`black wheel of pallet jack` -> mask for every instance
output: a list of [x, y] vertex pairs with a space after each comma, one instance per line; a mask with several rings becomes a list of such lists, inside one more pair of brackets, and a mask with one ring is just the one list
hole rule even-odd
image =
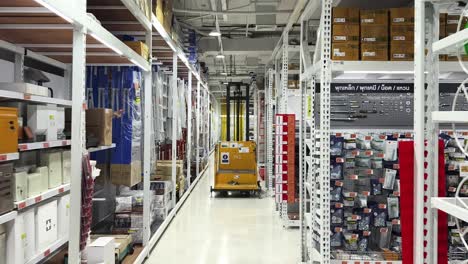
[[210, 197], [213, 197], [213, 188], [214, 187], [210, 186]]
[[132, 255], [134, 252], [134, 247], [133, 243], [130, 247], [128, 254]]

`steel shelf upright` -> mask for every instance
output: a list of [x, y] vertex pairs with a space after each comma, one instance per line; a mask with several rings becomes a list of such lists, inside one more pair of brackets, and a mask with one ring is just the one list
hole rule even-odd
[[[459, 54], [464, 44], [468, 39], [468, 30], [461, 30], [446, 38], [439, 40], [439, 14], [440, 10], [456, 5], [457, 1], [433, 1], [417, 0], [415, 4], [415, 43], [414, 78], [415, 82], [414, 105], [415, 119], [414, 117], [415, 139], [415, 202], [414, 263], [438, 263], [438, 246], [437, 241], [438, 209], [462, 221], [467, 221], [468, 209], [466, 201], [458, 197], [452, 198], [438, 197], [438, 142], [439, 124], [453, 124], [452, 128], [456, 131], [454, 123], [468, 123], [466, 119], [467, 112], [449, 111], [439, 111], [439, 78], [440, 74], [439, 63], [439, 55], [450, 54]], [[466, 95], [465, 80], [458, 88], [458, 93]], [[463, 230], [459, 230], [462, 237], [466, 234]], [[466, 156], [466, 150], [461, 149]], [[427, 55], [424, 53], [427, 48]]]
[[272, 68], [269, 68], [267, 72], [266, 76], [268, 76], [267, 81], [268, 85], [266, 89], [265, 96], [265, 107], [266, 119], [265, 123], [266, 137], [266, 149], [265, 153], [267, 182], [268, 190], [270, 192], [270, 196], [274, 194], [274, 184], [273, 186], [274, 178], [273, 153], [273, 143], [274, 145], [273, 136], [273, 117], [275, 101], [273, 99], [273, 83], [274, 73]]
[[[305, 8], [301, 17], [300, 74], [300, 79], [302, 102], [302, 116], [300, 138], [302, 143], [301, 148], [302, 152], [300, 177], [301, 187], [301, 234], [302, 240], [301, 253], [302, 263], [330, 263], [330, 142], [330, 89], [332, 78], [331, 53], [331, 24], [332, 0], [310, 1]], [[321, 11], [320, 28], [317, 39], [319, 40], [312, 60], [308, 43], [309, 36], [308, 23], [312, 14], [317, 8], [321, 3]], [[320, 111], [315, 111], [314, 103], [316, 87], [315, 78], [320, 78], [321, 93], [320, 98]], [[319, 128], [316, 128], [314, 119], [316, 115], [320, 116]], [[306, 211], [309, 203], [310, 209]]]

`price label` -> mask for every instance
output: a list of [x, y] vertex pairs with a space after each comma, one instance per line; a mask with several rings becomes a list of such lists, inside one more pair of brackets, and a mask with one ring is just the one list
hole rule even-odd
[[385, 140], [386, 139], [386, 135], [381, 135], [380, 134], [379, 139]]
[[380, 209], [386, 209], [387, 208], [386, 204], [379, 204], [378, 207]]
[[61, 193], [65, 192], [64, 191], [64, 188], [62, 187], [63, 188], [59, 188], [58, 192]]
[[375, 174], [374, 173], [372, 169], [371, 169], [369, 169], [365, 172], [369, 175]]
[[345, 184], [344, 183], [340, 181], [336, 181], [335, 184], [335, 186], [341, 187]]
[[365, 140], [372, 140], [372, 137], [370, 136], [365, 136]]
[[62, 141], [62, 146], [66, 146], [69, 145], [67, 140], [63, 140], [65, 141]]
[[52, 250], [48, 249], [44, 252], [44, 257], [46, 257], [50, 255], [51, 251]]
[[24, 144], [20, 145], [19, 144], [19, 149], [20, 151], [24, 151], [28, 149], [28, 145]]
[[31, 94], [24, 94], [23, 97], [24, 100], [31, 100]]
[[339, 163], [344, 163], [345, 162], [344, 158], [336, 158], [336, 162]]
[[342, 133], [336, 133], [337, 138], [338, 137], [342, 137]]
[[363, 234], [363, 236], [370, 236], [371, 235], [371, 231], [364, 231]]
[[370, 192], [368, 191], [363, 191], [361, 194], [365, 196], [370, 196]]
[[400, 192], [393, 192], [393, 195], [396, 196], [400, 196]]
[[400, 169], [400, 165], [398, 164], [393, 164], [393, 169], [397, 170]]
[[46, 142], [44, 143], [43, 144], [43, 148], [49, 148], [50, 147], [50, 143]]
[[0, 161], [4, 161], [7, 160], [7, 155], [0, 155]]
[[35, 203], [41, 202], [42, 200], [42, 196], [39, 196], [34, 199], [35, 201]]
[[365, 152], [365, 155], [368, 156], [372, 156], [373, 155], [373, 151], [368, 150], [368, 151]]
[[358, 180], [358, 175], [350, 175], [348, 178], [351, 180]]
[[351, 134], [350, 137], [352, 138], [356, 138], [356, 134]]
[[363, 212], [364, 210], [364, 213], [368, 213], [367, 214], [372, 212], [372, 209], [368, 208], [364, 208]]
[[398, 219], [393, 219], [392, 222], [393, 225], [400, 225], [400, 220]]
[[335, 208], [339, 208], [337, 209], [343, 208], [344, 205], [341, 203], [336, 203], [335, 206]]
[[18, 208], [21, 209], [25, 208], [26, 207], [26, 203], [25, 202], [21, 202], [20, 204], [19, 202]]
[[384, 158], [384, 154], [382, 153], [378, 153], [377, 156], [379, 158]]

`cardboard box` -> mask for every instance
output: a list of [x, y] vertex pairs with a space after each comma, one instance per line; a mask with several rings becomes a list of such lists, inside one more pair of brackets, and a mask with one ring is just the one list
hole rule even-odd
[[149, 55], [150, 57], [148, 46], [144, 43], [140, 41], [124, 41], [125, 44], [133, 50], [144, 58], [147, 59], [149, 59]]
[[332, 60], [343, 61], [358, 61], [359, 59], [359, 44], [339, 43], [333, 43], [332, 46]]
[[50, 245], [58, 239], [58, 218], [57, 220], [58, 208], [57, 202], [58, 201], [54, 200], [38, 207], [36, 217], [36, 250], [40, 252], [50, 247]]
[[390, 41], [403, 42], [414, 41], [414, 25], [391, 25], [390, 28]]
[[[455, 55], [447, 55], [446, 57], [446, 61], [458, 61], [458, 57]], [[462, 61], [468, 61], [468, 55], [462, 55]]]
[[99, 146], [107, 146], [112, 145], [112, 124], [113, 110], [104, 108], [96, 108], [94, 109], [90, 109], [86, 110], [86, 137], [95, 137], [99, 139]]
[[103, 263], [108, 264], [115, 263], [115, 242], [113, 237], [99, 237], [86, 248], [87, 252], [87, 259], [89, 264], [94, 264]]
[[359, 24], [360, 22], [360, 9], [358, 8], [352, 8], [334, 7], [332, 10], [332, 23], [335, 24]]
[[369, 43], [388, 42], [388, 36], [389, 38], [388, 30], [388, 26], [384, 25], [361, 25], [361, 43]]
[[414, 59], [414, 42], [410, 41], [411, 42], [397, 41], [392, 41], [390, 45], [390, 60], [393, 61], [413, 61]]
[[141, 174], [141, 161], [137, 160], [132, 162], [131, 164], [111, 164], [111, 180], [113, 184], [119, 185], [123, 185], [131, 187], [141, 182], [142, 179]]
[[389, 23], [389, 13], [388, 9], [382, 9], [378, 10], [361, 10], [360, 13], [360, 20], [361, 26], [364, 25], [388, 25]]
[[351, 25], [345, 24], [347, 25], [333, 25], [332, 30], [333, 30], [332, 35], [332, 42], [335, 43], [342, 43], [346, 42], [348, 43], [350, 42], [357, 43], [359, 42], [360, 30], [360, 26], [358, 25]]
[[362, 43], [361, 46], [361, 60], [364, 61], [388, 61], [388, 44], [386, 43]]
[[156, 8], [156, 16], [159, 21], [163, 26], [167, 33], [171, 33], [172, 29], [172, 15], [173, 17], [172, 9], [173, 1], [171, 0], [152, 0], [153, 2], [153, 6], [157, 7]]
[[414, 15], [415, 11], [414, 8], [391, 8], [390, 11], [390, 21], [391, 25], [413, 25], [414, 23]]
[[64, 238], [68, 240], [69, 236], [69, 232], [70, 206], [70, 195], [68, 194], [59, 198], [58, 203], [58, 231], [60, 235], [61, 238]]
[[120, 235], [116, 234], [112, 235], [103, 235], [99, 234], [101, 235], [91, 235], [91, 240], [93, 241], [101, 237], [110, 237], [114, 238], [114, 248], [116, 256], [122, 257], [124, 257], [120, 255], [123, 254], [127, 247], [132, 244], [133, 240], [131, 235]]

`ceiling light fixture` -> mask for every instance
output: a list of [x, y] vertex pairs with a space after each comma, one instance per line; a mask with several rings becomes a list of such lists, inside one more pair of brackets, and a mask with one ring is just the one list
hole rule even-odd
[[221, 75], [225, 76], [229, 75], [225, 72], [222, 72]]
[[210, 35], [208, 36], [217, 37], [221, 36], [221, 32], [214, 30], [210, 32], [209, 34]]
[[216, 58], [219, 59], [224, 59], [225, 57], [226, 56], [220, 53], [216, 55]]
[[224, 85], [228, 85], [228, 82], [223, 82]]

